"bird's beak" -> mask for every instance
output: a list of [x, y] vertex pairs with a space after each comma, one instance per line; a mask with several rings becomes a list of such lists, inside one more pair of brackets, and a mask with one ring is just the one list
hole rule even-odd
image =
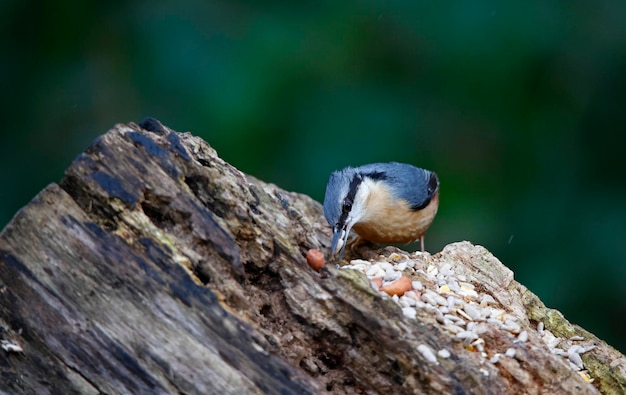
[[333, 237], [331, 249], [331, 257], [335, 257], [336, 255], [340, 256], [343, 252], [345, 246], [349, 235], [349, 230], [347, 224], [342, 227], [337, 226], [333, 228]]

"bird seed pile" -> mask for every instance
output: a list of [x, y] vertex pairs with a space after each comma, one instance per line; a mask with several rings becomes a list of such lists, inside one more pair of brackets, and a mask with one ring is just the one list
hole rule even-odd
[[[436, 321], [443, 329], [463, 343], [465, 349], [478, 355], [491, 363], [496, 364], [503, 358], [515, 358], [518, 347], [525, 347], [529, 339], [529, 331], [540, 338], [552, 353], [566, 358], [571, 368], [576, 371], [588, 382], [592, 381], [583, 364], [581, 354], [591, 350], [596, 346], [580, 346], [584, 338], [576, 336], [569, 339], [558, 338], [545, 328], [541, 321], [536, 328], [530, 327], [523, 317], [519, 317], [498, 302], [492, 295], [481, 290], [473, 279], [455, 271], [450, 263], [438, 262], [427, 253], [416, 252], [410, 255], [393, 253], [386, 257], [381, 255], [376, 259], [368, 261], [359, 259], [354, 260], [341, 268], [356, 270], [365, 274], [382, 297], [389, 297], [401, 307], [403, 315], [410, 319], [416, 319], [419, 309], [434, 315]], [[493, 330], [505, 331], [511, 339], [510, 346], [505, 349], [497, 349], [498, 345], [486, 344], [490, 336], [482, 336]], [[450, 358], [450, 351], [443, 349], [436, 352], [424, 344], [418, 347], [418, 351], [430, 362], [438, 364], [438, 358]]]

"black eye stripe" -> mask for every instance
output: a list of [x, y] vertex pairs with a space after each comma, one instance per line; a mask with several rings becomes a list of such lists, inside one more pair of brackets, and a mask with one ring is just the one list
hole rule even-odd
[[350, 182], [348, 192], [342, 204], [342, 212], [338, 223], [344, 224], [353, 205], [357, 190], [359, 186], [363, 180], [362, 176], [359, 174], [355, 174], [355, 175]]

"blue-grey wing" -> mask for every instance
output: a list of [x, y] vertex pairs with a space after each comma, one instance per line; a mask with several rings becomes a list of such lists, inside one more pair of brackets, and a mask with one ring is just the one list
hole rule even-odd
[[433, 197], [438, 192], [439, 186], [439, 181], [436, 173], [410, 165], [400, 163], [392, 162], [390, 163], [384, 163], [365, 165], [360, 169], [366, 174], [372, 174], [372, 179], [383, 179], [391, 188], [396, 197], [401, 198], [409, 202], [411, 209], [418, 210], [422, 209], [428, 205]]

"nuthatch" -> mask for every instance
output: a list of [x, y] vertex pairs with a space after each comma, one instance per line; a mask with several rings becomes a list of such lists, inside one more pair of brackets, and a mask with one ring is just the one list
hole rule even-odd
[[424, 235], [436, 215], [439, 202], [439, 183], [437, 175], [433, 172], [406, 164], [392, 162], [370, 164], [355, 168], [348, 167], [332, 173], [328, 182], [324, 202], [324, 214], [333, 231], [331, 255], [341, 254], [345, 246], [351, 229], [355, 231], [359, 237], [358, 241], [363, 240], [379, 243], [409, 243], [419, 239], [421, 243], [421, 250], [424, 251]]

